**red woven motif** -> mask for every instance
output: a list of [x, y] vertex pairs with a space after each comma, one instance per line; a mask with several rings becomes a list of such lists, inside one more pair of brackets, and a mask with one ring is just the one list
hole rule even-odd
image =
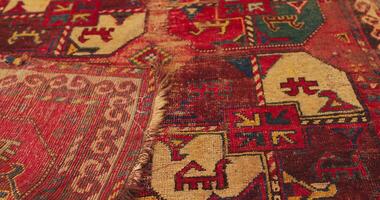
[[240, 153], [254, 151], [282, 150], [293, 149], [300, 149], [304, 147], [304, 137], [302, 133], [300, 124], [296, 108], [293, 106], [275, 106], [271, 107], [261, 107], [249, 109], [237, 110], [232, 110], [228, 111], [227, 118], [229, 122], [228, 142], [229, 152], [234, 153]]
[[[143, 130], [147, 125], [150, 107], [145, 105], [152, 102], [152, 98], [139, 98], [148, 95], [152, 95], [148, 90], [148, 83], [144, 77], [149, 77], [149, 70], [145, 70], [141, 73], [128, 73], [126, 78], [116, 73], [106, 73], [100, 78], [90, 71], [79, 73], [69, 67], [64, 72], [53, 70], [62, 66], [51, 66], [52, 70], [47, 70], [42, 66], [35, 66], [31, 69], [18, 69], [8, 68], [2, 65], [0, 71], [0, 162], [0, 195], [6, 199], [51, 198], [95, 198], [99, 199], [114, 198], [119, 195], [120, 183], [125, 184], [129, 177], [143, 144]], [[100, 67], [92, 66], [92, 70]]]

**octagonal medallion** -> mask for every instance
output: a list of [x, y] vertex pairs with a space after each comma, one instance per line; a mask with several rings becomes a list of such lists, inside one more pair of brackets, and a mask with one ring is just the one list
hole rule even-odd
[[227, 50], [274, 47], [288, 47], [301, 46], [323, 23], [323, 17], [320, 9], [317, 0], [288, 1], [252, 0], [238, 0], [234, 1], [226, 0], [221, 0], [216, 3], [196, 3], [173, 9], [169, 13], [169, 32], [186, 40], [190, 40], [194, 48], [200, 51], [211, 51], [220, 48]]

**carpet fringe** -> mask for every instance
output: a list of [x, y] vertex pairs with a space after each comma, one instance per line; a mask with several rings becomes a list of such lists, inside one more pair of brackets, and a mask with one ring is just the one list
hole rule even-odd
[[160, 126], [165, 114], [165, 107], [168, 102], [167, 102], [166, 98], [167, 94], [170, 89], [170, 80], [169, 75], [164, 77], [159, 85], [153, 104], [152, 109], [153, 110], [149, 124], [147, 129], [145, 130], [144, 135], [145, 138], [142, 152], [139, 156], [137, 162], [138, 164], [133, 167], [129, 180], [127, 182], [128, 188], [125, 188], [123, 192], [120, 193], [119, 199], [133, 200], [133, 194], [140, 189], [138, 186], [140, 182], [145, 171], [145, 166], [150, 160], [153, 153], [153, 145], [155, 136], [160, 132]]

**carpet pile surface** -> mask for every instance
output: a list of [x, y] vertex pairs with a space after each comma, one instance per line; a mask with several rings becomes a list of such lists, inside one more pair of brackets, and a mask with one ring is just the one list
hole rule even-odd
[[149, 200], [278, 200], [332, 199], [380, 200], [380, 3], [376, 0], [106, 0], [0, 0], [0, 178], [0, 199], [126, 199]]

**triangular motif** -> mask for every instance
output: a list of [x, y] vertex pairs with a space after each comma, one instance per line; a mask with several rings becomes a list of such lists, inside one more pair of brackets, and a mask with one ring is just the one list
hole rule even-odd
[[344, 101], [340, 98], [338, 97], [337, 93], [329, 90], [326, 91], [323, 91], [319, 93], [319, 97], [327, 97], [328, 99], [326, 103], [319, 111], [320, 112], [341, 111], [352, 110], [357, 108], [357, 107], [351, 104]]
[[350, 43], [350, 39], [347, 33], [339, 33], [335, 35], [336, 38], [341, 41], [345, 43]]
[[25, 2], [19, 1], [15, 7], [10, 10], [7, 11], [7, 15], [8, 13], [17, 14], [26, 13], [26, 10], [24, 8], [25, 4], [23, 3]]
[[164, 136], [158, 137], [158, 140], [162, 142], [170, 148], [171, 152], [171, 160], [174, 161], [179, 161], [184, 159], [187, 155], [188, 154], [181, 154], [179, 151], [195, 137], [191, 135], [173, 135], [171, 136]]
[[365, 78], [363, 76], [359, 76], [357, 79], [358, 82], [364, 82], [365, 80]]
[[239, 58], [237, 59], [228, 59], [227, 61], [234, 66], [239, 70], [244, 73], [247, 77], [252, 78], [253, 76], [252, 71], [252, 67], [251, 62], [249, 58]]
[[286, 2], [287, 4], [296, 10], [297, 14], [301, 14], [303, 9], [308, 2], [308, 0], [303, 0], [305, 1], [292, 1]]
[[202, 9], [203, 7], [201, 5], [193, 4], [192, 5], [186, 6], [183, 7], [182, 10], [190, 20], [193, 20]]
[[375, 89], [378, 85], [378, 83], [370, 83], [370, 85], [371, 89]]
[[131, 13], [113, 13], [115, 14], [111, 14], [114, 18], [116, 21], [116, 25], [122, 25], [124, 23], [125, 19], [131, 15]]
[[74, 44], [70, 44], [69, 49], [68, 47], [67, 55], [72, 55], [78, 51], [78, 49]]
[[267, 55], [263, 56], [260, 56], [258, 60], [259, 65], [260, 63], [261, 69], [261, 74], [264, 76], [266, 76], [268, 70], [283, 56], [280, 55]]

